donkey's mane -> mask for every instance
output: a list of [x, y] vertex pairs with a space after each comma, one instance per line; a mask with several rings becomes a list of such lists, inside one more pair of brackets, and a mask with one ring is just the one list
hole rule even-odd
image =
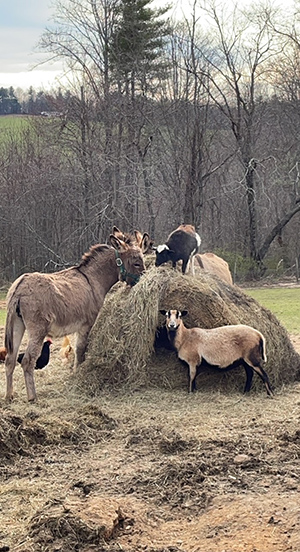
[[110, 249], [112, 249], [112, 247], [106, 244], [97, 244], [90, 247], [89, 251], [83, 254], [82, 258], [78, 266], [78, 268], [85, 266], [89, 263], [91, 259], [95, 258], [95, 257], [98, 253], [102, 253]]
[[136, 237], [133, 235], [129, 233], [124, 233], [122, 238], [125, 243], [132, 246], [132, 245], [136, 245]]

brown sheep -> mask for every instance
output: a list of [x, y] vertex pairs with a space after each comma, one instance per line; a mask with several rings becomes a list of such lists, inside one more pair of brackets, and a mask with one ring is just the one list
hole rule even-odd
[[244, 392], [250, 391], [254, 371], [259, 375], [265, 385], [268, 395], [273, 395], [267, 373], [262, 369], [262, 364], [266, 362], [265, 345], [265, 338], [260, 332], [253, 328], [242, 324], [223, 326], [211, 329], [203, 329], [198, 327], [187, 329], [181, 319], [189, 312], [176, 310], [160, 310], [161, 314], [166, 315], [166, 326], [169, 340], [177, 352], [179, 358], [187, 363], [189, 367], [189, 392], [195, 391], [196, 387], [195, 382], [197, 374], [197, 368], [201, 365], [226, 370], [242, 365], [245, 369], [247, 377]]

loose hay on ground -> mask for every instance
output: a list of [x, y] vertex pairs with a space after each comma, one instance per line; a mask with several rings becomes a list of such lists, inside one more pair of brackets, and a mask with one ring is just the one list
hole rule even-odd
[[[78, 383], [94, 395], [106, 385], [117, 387], [127, 385], [131, 388], [154, 385], [154, 386], [184, 389], [187, 385], [187, 370], [177, 358], [176, 353], [165, 349], [154, 349], [156, 329], [164, 324], [164, 317], [159, 314], [159, 309], [186, 309], [190, 312], [185, 322], [188, 327], [197, 326], [212, 328], [222, 325], [243, 323], [255, 327], [266, 336], [268, 361], [266, 368], [273, 386], [277, 387], [284, 383], [292, 382], [299, 377], [300, 358], [293, 347], [286, 330], [272, 313], [246, 294], [239, 287], [227, 285], [217, 278], [205, 273], [195, 277], [184, 275], [167, 267], [150, 267], [137, 285], [132, 289], [118, 284], [112, 292], [108, 294], [90, 335], [87, 359], [77, 377]], [[209, 370], [204, 371], [198, 378], [201, 387], [219, 386], [223, 388], [243, 387], [245, 375], [241, 368], [234, 371], [220, 374]], [[256, 376], [253, 381], [253, 389], [263, 389], [262, 383]]]

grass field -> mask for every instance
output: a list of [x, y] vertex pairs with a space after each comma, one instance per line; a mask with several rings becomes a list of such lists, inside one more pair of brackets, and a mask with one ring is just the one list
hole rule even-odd
[[295, 334], [300, 334], [300, 317], [299, 312], [300, 292], [300, 288], [252, 288], [250, 289], [244, 289], [244, 291], [273, 313], [289, 332]]
[[30, 117], [26, 116], [18, 115], [8, 115], [0, 117], [0, 144], [2, 149], [13, 140], [21, 141], [24, 135], [24, 131], [30, 128]]
[[5, 115], [0, 117], [0, 132], [15, 131], [17, 131], [22, 130], [28, 126], [29, 120], [28, 116], [27, 116]]

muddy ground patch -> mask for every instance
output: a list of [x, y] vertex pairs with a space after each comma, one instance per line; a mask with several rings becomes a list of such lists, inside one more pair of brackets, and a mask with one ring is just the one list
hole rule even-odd
[[[254, 390], [246, 397], [239, 392], [226, 389], [201, 389], [192, 396], [187, 395], [185, 386], [180, 390], [142, 389], [127, 391], [104, 391], [94, 398], [79, 393], [70, 369], [62, 364], [58, 354], [60, 343], [55, 343], [49, 366], [35, 375], [39, 400], [34, 406], [27, 403], [21, 368], [16, 368], [16, 400], [11, 404], [0, 403], [0, 550], [27, 552], [115, 551], [180, 552], [300, 552], [299, 490], [300, 418], [300, 383], [278, 388], [274, 399]], [[1, 395], [4, 396], [4, 370], [1, 366]]]

